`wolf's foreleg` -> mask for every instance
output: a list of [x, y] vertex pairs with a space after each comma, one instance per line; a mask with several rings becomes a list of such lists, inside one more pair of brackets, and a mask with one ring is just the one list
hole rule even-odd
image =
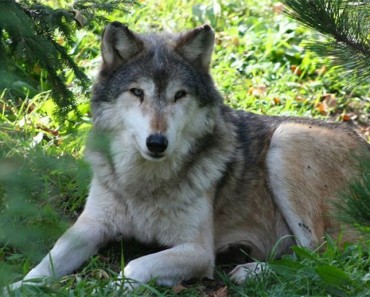
[[[123, 274], [126, 279], [133, 280], [136, 282], [128, 282], [124, 285], [127, 287], [134, 287], [147, 282], [154, 278], [158, 284], [169, 286], [177, 284], [184, 280], [188, 280], [192, 278], [201, 278], [206, 277], [213, 278], [214, 260], [213, 251], [208, 250], [198, 243], [184, 243], [169, 249], [156, 253], [141, 257], [130, 262], [128, 264], [124, 269]], [[121, 272], [120, 278], [122, 278], [122, 274]]]

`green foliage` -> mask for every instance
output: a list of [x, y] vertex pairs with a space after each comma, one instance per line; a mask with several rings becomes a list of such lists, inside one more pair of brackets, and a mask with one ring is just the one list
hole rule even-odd
[[39, 91], [51, 90], [53, 99], [58, 106], [59, 115], [64, 116], [72, 109], [76, 107], [76, 105], [72, 91], [68, 87], [72, 82], [86, 91], [90, 82], [83, 70], [77, 63], [69, 52], [75, 43], [74, 35], [79, 26], [89, 24], [88, 28], [93, 29], [95, 25], [106, 20], [102, 13], [110, 13], [115, 10], [122, 9], [133, 1], [128, 0], [124, 1], [112, 0], [108, 1], [94, 0], [80, 0], [65, 8], [53, 8], [36, 0], [26, 0], [18, 2], [14, 0], [0, 1], [0, 75], [2, 79], [0, 83], [0, 89], [8, 89], [10, 97], [15, 97], [27, 95], [35, 96]]
[[368, 270], [370, 264], [369, 259], [369, 249], [360, 245], [345, 245], [343, 249], [338, 248], [338, 243], [328, 238], [327, 242], [321, 247], [326, 250], [321, 254], [302, 247], [293, 247], [295, 255], [288, 255], [279, 260], [271, 261], [269, 268], [261, 277], [252, 283], [257, 283], [258, 291], [250, 284], [244, 288], [246, 296], [365, 296], [370, 287], [368, 281], [364, 276]]
[[289, 7], [287, 14], [293, 18], [329, 37], [329, 39], [311, 40], [311, 48], [320, 54], [333, 57], [333, 63], [343, 69], [343, 73], [347, 75], [347, 79], [351, 79], [352, 84], [358, 84], [370, 80], [370, 43], [369, 39], [370, 29], [368, 22], [370, 15], [370, 2], [366, 1], [330, 0], [318, 0], [314, 1], [308, 0], [286, 0], [282, 1]]
[[[87, 114], [86, 104], [80, 104], [77, 111], [70, 111], [61, 128], [59, 119], [55, 114], [56, 106], [47, 92], [34, 97], [33, 100], [25, 100], [19, 106], [12, 101], [1, 99], [2, 113], [0, 113], [0, 287], [29, 270], [34, 263], [40, 260], [50, 247], [66, 228], [67, 218], [76, 217], [77, 213], [81, 211], [87, 192], [87, 188], [91, 177], [88, 166], [81, 160], [74, 158], [81, 155], [83, 149], [87, 131], [90, 127], [89, 121], [82, 116]], [[1, 260], [5, 261], [6, 265], [1, 265]]]

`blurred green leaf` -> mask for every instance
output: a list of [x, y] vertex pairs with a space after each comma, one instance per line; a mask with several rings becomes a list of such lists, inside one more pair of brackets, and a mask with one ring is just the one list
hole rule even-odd
[[352, 281], [350, 277], [341, 269], [337, 267], [329, 265], [323, 265], [315, 268], [315, 270], [321, 279], [326, 283], [330, 285], [339, 286], [344, 286], [352, 283]]

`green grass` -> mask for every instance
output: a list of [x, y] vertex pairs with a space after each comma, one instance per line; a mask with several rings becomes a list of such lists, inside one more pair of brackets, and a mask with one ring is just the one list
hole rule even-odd
[[[201, 4], [191, 1], [158, 1], [150, 0], [141, 2], [141, 6], [132, 7], [130, 14], [110, 16], [111, 20], [119, 20], [129, 25], [131, 29], [142, 32], [163, 29], [175, 31], [190, 29], [205, 23], [211, 24], [216, 32], [216, 44], [212, 67], [212, 74], [227, 103], [236, 108], [271, 115], [290, 115], [323, 118], [335, 121], [349, 121], [369, 139], [369, 113], [370, 109], [369, 88], [363, 85], [351, 90], [334, 68], [330, 68], [326, 58], [317, 56], [305, 49], [305, 41], [319, 36], [315, 33], [292, 21], [278, 12], [279, 5], [272, 0], [226, 1], [206, 1]], [[0, 102], [0, 287], [20, 278], [34, 266], [81, 211], [84, 203], [91, 173], [83, 158], [84, 145], [87, 132], [91, 126], [88, 104], [89, 94], [83, 94], [70, 78], [70, 87], [78, 96], [78, 112], [71, 112], [62, 123], [55, 115], [55, 109], [48, 90], [22, 102], [2, 96]], [[227, 293], [232, 296], [370, 296], [370, 240], [365, 238], [359, 244], [344, 244], [343, 249], [329, 238], [322, 253], [308, 251], [302, 248], [295, 248], [295, 256], [287, 256], [280, 260], [271, 262], [270, 270], [243, 286], [236, 286], [229, 281], [223, 269], [218, 268], [216, 281], [198, 282], [175, 288], [158, 287], [152, 284], [131, 292], [129, 296], [200, 296]], [[134, 243], [123, 242], [112, 245], [93, 257], [74, 274], [55, 281], [48, 287], [34, 288], [25, 288], [13, 296], [90, 296], [95, 289], [98, 296], [122, 296], [123, 292], [118, 292], [106, 286], [111, 278], [115, 278], [126, 261], [151, 251]], [[88, 75], [93, 78], [99, 63], [99, 38], [102, 28], [96, 28], [95, 34], [81, 30], [76, 34], [76, 45], [72, 51], [79, 65], [85, 67]]]

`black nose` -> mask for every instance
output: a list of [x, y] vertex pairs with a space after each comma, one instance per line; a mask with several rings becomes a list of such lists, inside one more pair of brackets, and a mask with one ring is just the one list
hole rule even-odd
[[146, 145], [150, 152], [155, 153], [163, 153], [166, 149], [168, 145], [168, 141], [166, 137], [161, 134], [157, 133], [149, 136], [146, 140]]

